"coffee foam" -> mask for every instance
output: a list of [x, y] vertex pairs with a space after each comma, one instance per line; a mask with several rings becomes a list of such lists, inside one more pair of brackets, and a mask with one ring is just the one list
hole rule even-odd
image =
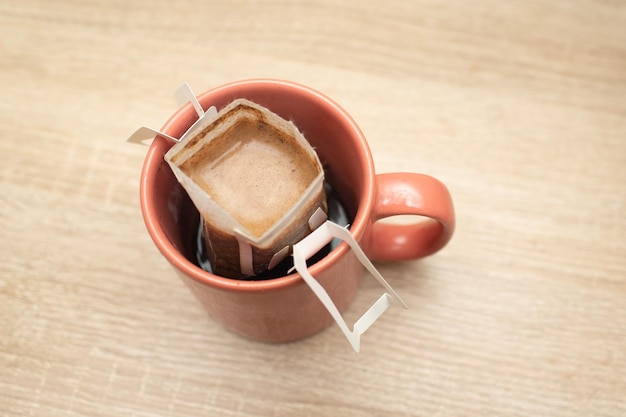
[[294, 140], [262, 119], [248, 118], [241, 118], [221, 135], [215, 138], [198, 152], [181, 165], [181, 169], [185, 172], [226, 211], [255, 237], [261, 236], [295, 204], [318, 173], [309, 156]]

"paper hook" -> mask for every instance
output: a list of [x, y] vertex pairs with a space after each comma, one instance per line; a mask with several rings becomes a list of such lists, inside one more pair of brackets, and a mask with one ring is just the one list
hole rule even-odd
[[[293, 246], [293, 255], [295, 268], [310, 288], [326, 308], [339, 326], [353, 348], [356, 352], [360, 352], [360, 337], [388, 308], [393, 300], [405, 308], [408, 308], [404, 302], [376, 269], [347, 229], [340, 226], [330, 221], [326, 221], [309, 235]], [[348, 243], [354, 253], [362, 264], [387, 291], [358, 319], [351, 330], [349, 328], [342, 315], [326, 291], [321, 285], [309, 272], [305, 261], [336, 237]]]

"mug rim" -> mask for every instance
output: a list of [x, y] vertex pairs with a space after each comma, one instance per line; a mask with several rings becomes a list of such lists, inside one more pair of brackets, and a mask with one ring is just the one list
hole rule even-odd
[[[163, 157], [172, 144], [162, 137], [156, 137], [151, 144], [146, 155], [140, 176], [140, 203], [143, 217], [147, 230], [158, 249], [174, 268], [199, 283], [224, 290], [243, 292], [252, 292], [274, 290], [305, 283], [298, 272], [280, 277], [263, 280], [241, 280], [219, 276], [204, 270], [186, 258], [170, 241], [160, 224], [154, 185], [159, 167], [166, 163]], [[329, 108], [339, 122], [352, 132], [351, 139], [358, 144], [354, 156], [359, 155], [361, 174], [365, 179], [354, 219], [350, 227], [350, 232], [357, 241], [361, 240], [369, 223], [374, 204], [375, 178], [373, 158], [365, 137], [353, 118], [337, 103], [325, 95], [309, 87], [290, 81], [262, 78], [257, 78], [231, 82], [208, 90], [197, 96], [201, 103], [213, 95], [229, 90], [237, 90], [252, 85], [264, 87], [269, 89], [279, 87], [300, 95], [305, 95], [315, 100], [318, 105]], [[310, 273], [315, 277], [320, 276], [347, 254], [349, 247], [345, 241], [320, 260], [308, 268]], [[160, 131], [168, 134], [179, 128], [180, 123], [192, 123], [197, 116], [191, 104], [186, 104], [178, 109], [167, 121]]]

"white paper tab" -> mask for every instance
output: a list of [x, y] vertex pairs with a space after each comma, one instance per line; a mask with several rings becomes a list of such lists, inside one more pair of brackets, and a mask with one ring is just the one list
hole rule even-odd
[[179, 143], [191, 134], [209, 124], [217, 115], [217, 110], [215, 106], [212, 106], [205, 112], [188, 84], [184, 83], [175, 91], [175, 97], [178, 101], [180, 106], [184, 105], [190, 102], [198, 115], [198, 119], [192, 125], [179, 139], [152, 128], [143, 126], [136, 130], [127, 140], [127, 142], [147, 145], [149, 140], [155, 139], [155, 136], [160, 136], [175, 143]]
[[[394, 290], [376, 269], [347, 229], [340, 226], [330, 221], [326, 221], [309, 235], [293, 246], [293, 255], [295, 268], [310, 288], [323, 304], [337, 323], [356, 353], [360, 351], [360, 337], [390, 306], [392, 300], [407, 309], [406, 305]], [[387, 290], [356, 322], [351, 331], [343, 317], [326, 291], [309, 272], [305, 261], [316, 253], [333, 239], [337, 238], [347, 242], [359, 260], [381, 285]]]
[[188, 83], [185, 83], [176, 90], [175, 95], [179, 105], [182, 106], [188, 103], [191, 103], [199, 117], [200, 118], [204, 117], [205, 113], [199, 102], [190, 87]]
[[147, 144], [146, 141], [151, 140], [155, 138], [155, 136], [160, 136], [171, 141], [177, 144], [180, 140], [154, 129], [144, 126], [142, 126], [135, 131], [127, 140], [127, 142], [141, 144]]

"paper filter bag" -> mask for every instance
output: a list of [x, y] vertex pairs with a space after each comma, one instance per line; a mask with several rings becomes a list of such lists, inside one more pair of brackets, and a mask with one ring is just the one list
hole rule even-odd
[[323, 184], [324, 172], [317, 154], [295, 125], [257, 104], [245, 99], [237, 99], [225, 107], [206, 125], [188, 134], [167, 152], [165, 159], [199, 211], [203, 222], [204, 237], [214, 273], [225, 277], [238, 278], [253, 276], [271, 269], [289, 254], [293, 245], [302, 239], [326, 220], [326, 203]]

